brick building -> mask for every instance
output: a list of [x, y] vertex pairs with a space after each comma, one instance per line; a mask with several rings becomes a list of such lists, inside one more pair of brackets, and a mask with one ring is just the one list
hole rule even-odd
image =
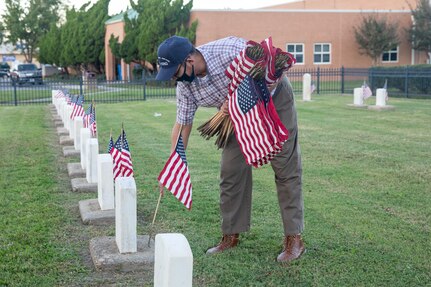
[[[342, 66], [352, 68], [366, 68], [372, 65], [372, 60], [368, 57], [359, 53], [354, 34], [354, 27], [359, 25], [365, 16], [373, 14], [387, 19], [391, 22], [397, 23], [400, 43], [397, 47], [383, 53], [379, 64], [383, 66], [395, 66], [427, 63], [428, 58], [425, 53], [413, 50], [410, 44], [405, 30], [411, 27], [412, 21], [409, 3], [415, 8], [416, 0], [359, 0], [355, 1], [347, 0], [299, 0], [293, 2], [259, 9], [217, 10], [192, 10], [191, 21], [198, 20], [196, 43], [198, 45], [220, 38], [232, 35], [259, 41], [269, 36], [273, 37], [273, 44], [294, 54], [298, 61], [296, 65], [305, 68], [323, 67], [328, 68], [338, 68]], [[111, 68], [112, 56], [106, 43], [106, 64], [107, 78], [112, 79]], [[107, 21], [107, 42], [111, 32], [114, 30]], [[115, 30], [116, 35], [123, 35], [121, 30]]]

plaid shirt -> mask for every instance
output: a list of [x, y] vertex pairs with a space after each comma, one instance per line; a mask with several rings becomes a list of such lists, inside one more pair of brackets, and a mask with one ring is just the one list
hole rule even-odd
[[184, 125], [188, 125], [192, 124], [195, 113], [199, 106], [208, 107], [221, 107], [228, 95], [228, 89], [229, 79], [224, 73], [227, 67], [246, 45], [246, 40], [241, 38], [233, 37], [229, 37], [211, 42], [196, 48], [203, 56], [206, 62], [207, 68], [207, 75], [201, 78], [197, 77], [192, 83], [184, 82], [178, 82], [176, 91], [177, 103], [177, 123]]

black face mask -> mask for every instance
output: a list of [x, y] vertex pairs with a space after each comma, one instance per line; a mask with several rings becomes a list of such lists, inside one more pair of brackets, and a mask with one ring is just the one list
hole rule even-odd
[[185, 81], [190, 83], [195, 79], [194, 66], [193, 64], [192, 67], [192, 71], [190, 76], [186, 74], [186, 63], [184, 63], [184, 70], [182, 76], [176, 79], [177, 82], [180, 82]]

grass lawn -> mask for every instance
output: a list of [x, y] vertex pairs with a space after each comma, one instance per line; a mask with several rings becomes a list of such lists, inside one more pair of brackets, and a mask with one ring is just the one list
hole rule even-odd
[[[390, 99], [390, 104], [397, 108], [393, 111], [377, 112], [347, 107], [353, 101], [352, 96], [313, 96], [313, 102], [302, 102], [298, 96], [297, 105], [303, 165], [303, 189], [305, 205], [305, 230], [303, 235], [308, 251], [301, 259], [287, 266], [278, 264], [275, 259], [281, 249], [282, 229], [271, 166], [254, 170], [252, 229], [241, 236], [240, 245], [234, 250], [211, 257], [204, 255], [205, 250], [218, 242], [221, 234], [218, 201], [219, 152], [213, 142], [201, 138], [195, 128], [214, 114], [215, 110], [202, 108], [198, 112], [187, 152], [193, 187], [193, 209], [189, 212], [168, 192], [162, 200], [155, 226], [156, 232], [181, 232], [188, 238], [194, 257], [194, 286], [431, 286], [431, 164], [431, 100]], [[96, 272], [92, 265], [88, 249], [89, 239], [98, 236], [115, 236], [115, 227], [84, 226], [80, 223], [78, 200], [96, 198], [96, 194], [79, 194], [70, 192], [70, 181], [67, 177], [66, 163], [78, 160], [63, 158], [48, 108], [41, 106], [0, 107], [0, 286], [152, 286], [152, 274], [138, 273]], [[98, 104], [97, 115], [100, 152], [105, 154], [111, 128], [115, 139], [124, 123], [131, 151], [138, 191], [138, 234], [147, 234], [158, 196], [156, 179], [169, 155], [171, 128], [175, 118], [175, 101], [171, 99], [113, 104]], [[371, 98], [366, 101], [373, 105], [375, 99]]]

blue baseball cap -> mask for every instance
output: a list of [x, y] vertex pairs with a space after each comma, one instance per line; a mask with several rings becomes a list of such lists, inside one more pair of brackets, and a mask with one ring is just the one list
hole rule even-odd
[[179, 65], [183, 63], [187, 57], [193, 50], [193, 46], [190, 41], [186, 38], [178, 36], [172, 36], [161, 43], [158, 48], [158, 58], [159, 70], [155, 80], [160, 80], [164, 81], [169, 80], [173, 77]]

